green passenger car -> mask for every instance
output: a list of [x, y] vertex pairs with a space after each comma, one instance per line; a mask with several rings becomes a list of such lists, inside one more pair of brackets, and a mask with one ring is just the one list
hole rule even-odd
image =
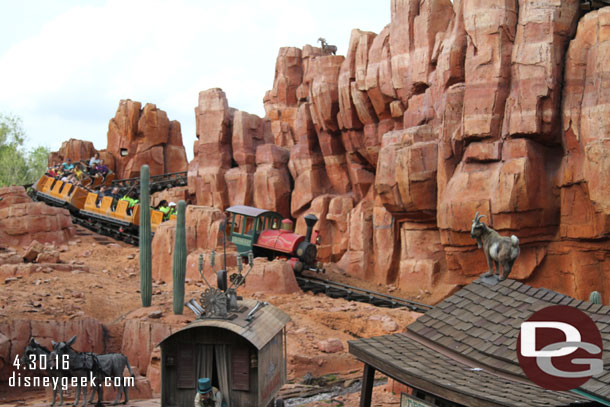
[[270, 229], [276, 230], [280, 228], [282, 217], [279, 213], [272, 211], [260, 209], [243, 205], [237, 205], [228, 208], [226, 211], [229, 215], [227, 219], [227, 227], [226, 232], [229, 241], [236, 245], [239, 253], [244, 254], [253, 249], [253, 244], [257, 242], [259, 235], [263, 230]]

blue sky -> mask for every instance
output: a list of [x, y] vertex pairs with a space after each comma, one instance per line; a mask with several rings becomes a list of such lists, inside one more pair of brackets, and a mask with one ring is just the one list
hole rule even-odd
[[345, 55], [351, 30], [357, 28], [378, 33], [390, 20], [390, 0], [303, 1], [275, 0], [172, 1], [138, 0], [80, 1], [66, 0], [0, 0], [0, 113], [21, 116], [28, 139], [28, 146], [45, 145], [56, 151], [66, 139], [75, 138], [93, 141], [97, 149], [105, 148], [108, 122], [114, 115], [121, 99], [130, 99], [153, 104], [167, 112], [170, 119], [180, 121], [187, 154], [191, 160], [195, 129], [194, 111], [199, 91], [220, 86], [225, 92], [231, 107], [264, 116], [263, 94], [272, 87], [277, 54], [280, 47], [314, 45], [320, 36], [338, 46], [338, 53]]

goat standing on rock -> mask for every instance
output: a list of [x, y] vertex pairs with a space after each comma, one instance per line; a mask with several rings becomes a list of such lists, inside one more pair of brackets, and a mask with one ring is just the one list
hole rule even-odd
[[337, 49], [338, 48], [334, 45], [329, 45], [324, 38], [320, 37], [317, 41], [321, 43], [322, 50], [324, 55], [336, 55]]
[[[471, 230], [471, 237], [476, 239], [478, 247], [482, 247], [486, 257], [488, 265], [488, 272], [483, 275], [486, 277], [497, 274], [500, 281], [505, 280], [511, 271], [514, 263], [520, 253], [519, 242], [518, 238], [514, 234], [510, 237], [500, 236], [497, 232], [479, 220], [486, 215], [480, 215], [476, 211]], [[500, 276], [499, 263], [502, 267], [502, 273]], [[493, 264], [495, 264], [495, 274], [494, 271]]]

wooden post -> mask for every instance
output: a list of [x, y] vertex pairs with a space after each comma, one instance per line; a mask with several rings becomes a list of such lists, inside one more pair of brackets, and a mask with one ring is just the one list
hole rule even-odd
[[374, 383], [375, 368], [365, 363], [363, 373], [362, 385], [361, 390], [360, 407], [370, 407], [371, 405], [373, 385]]

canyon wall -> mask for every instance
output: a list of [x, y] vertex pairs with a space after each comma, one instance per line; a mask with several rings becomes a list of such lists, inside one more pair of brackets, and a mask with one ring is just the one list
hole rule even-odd
[[[296, 219], [296, 232], [305, 233], [304, 214], [315, 213], [322, 236], [320, 260], [337, 262], [349, 274], [379, 284], [394, 285], [405, 291], [432, 290], [466, 284], [487, 270], [486, 259], [469, 234], [475, 211], [485, 215], [484, 221], [504, 235], [517, 234], [522, 251], [510, 277], [585, 299], [593, 289], [610, 298], [610, 128], [608, 75], [610, 7], [583, 14], [577, 0], [391, 0], [391, 21], [379, 34], [353, 29], [345, 55], [323, 55], [322, 49], [309, 45], [279, 49], [272, 88], [264, 96], [265, 118], [231, 108], [222, 89], [202, 90], [195, 111], [197, 133], [193, 159], [188, 165], [188, 187], [183, 193], [195, 204], [223, 210], [232, 205], [250, 205], [272, 210]], [[153, 105], [123, 100], [109, 125], [107, 157], [120, 178], [136, 176], [140, 165], [147, 162], [152, 174], [185, 170], [187, 165], [178, 124]], [[85, 158], [94, 151], [86, 142], [69, 141], [55, 157]]]
[[375, 283], [392, 284], [408, 291], [466, 284], [488, 269], [484, 257], [469, 234], [475, 211], [487, 215], [484, 221], [504, 235], [517, 234], [522, 252], [510, 276], [584, 299], [594, 289], [610, 297], [610, 171], [609, 92], [605, 84], [608, 68], [610, 7], [582, 15], [577, 1], [489, 0], [391, 0], [392, 20], [379, 34], [353, 29], [346, 55], [322, 55], [322, 50], [308, 45], [302, 48], [280, 48], [273, 86], [264, 97], [266, 116], [262, 119], [230, 108], [222, 90], [201, 91], [196, 112], [198, 140], [195, 144], [195, 158], [189, 165], [189, 187], [198, 204], [225, 208], [239, 203], [276, 210], [297, 219], [297, 231], [304, 232], [303, 214], [315, 213], [323, 239], [320, 255], [324, 261], [337, 261], [348, 273]]

